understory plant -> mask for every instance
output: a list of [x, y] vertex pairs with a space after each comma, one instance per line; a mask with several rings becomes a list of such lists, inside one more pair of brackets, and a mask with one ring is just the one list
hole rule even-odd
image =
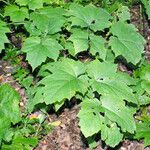
[[[149, 131], [149, 123], [143, 119], [140, 123], [134, 119], [141, 107], [149, 104], [149, 98], [150, 90], [149, 85], [150, 65], [146, 63], [146, 67], [142, 65], [145, 40], [137, 31], [134, 25], [130, 23], [130, 12], [127, 6], [120, 5], [111, 13], [104, 9], [90, 4], [83, 6], [76, 3], [70, 3], [62, 6], [49, 5], [48, 1], [44, 0], [37, 1], [37, 0], [29, 1], [16, 0], [13, 4], [5, 6], [2, 15], [3, 17], [0, 22], [1, 41], [0, 46], [1, 53], [9, 41], [7, 37], [15, 27], [17, 31], [21, 28], [25, 33], [26, 37], [23, 41], [21, 51], [21, 55], [26, 55], [26, 59], [31, 67], [33, 72], [39, 80], [33, 87], [29, 85], [27, 88], [32, 89], [29, 95], [26, 110], [32, 112], [40, 104], [52, 105], [57, 112], [63, 106], [66, 101], [75, 97], [80, 99], [80, 110], [78, 114], [80, 130], [87, 139], [92, 138], [94, 143], [95, 134], [108, 145], [113, 148], [120, 143], [128, 135], [132, 135], [136, 139], [144, 138], [145, 146], [150, 145], [149, 135], [141, 131], [143, 126]], [[138, 68], [132, 75], [119, 71], [117, 62], [118, 60], [125, 64], [133, 69]], [[5, 120], [7, 116], [3, 116]], [[9, 120], [13, 123], [13, 120]], [[3, 126], [0, 126], [4, 130]]]

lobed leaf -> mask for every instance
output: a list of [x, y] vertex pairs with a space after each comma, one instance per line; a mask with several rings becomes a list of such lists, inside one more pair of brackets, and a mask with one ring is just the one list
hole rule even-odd
[[55, 60], [57, 60], [57, 59], [59, 55], [59, 51], [64, 48], [54, 39], [47, 37], [43, 38], [45, 39], [40, 39], [42, 38], [35, 36], [37, 37], [30, 37], [25, 40], [24, 45], [22, 49], [23, 52], [27, 53], [27, 58], [26, 58], [31, 66], [32, 66], [33, 70], [40, 65], [41, 65], [42, 62], [46, 62], [45, 61], [47, 57], [51, 58]]
[[24, 7], [19, 8], [18, 6], [14, 5], [9, 5], [5, 7], [4, 14], [6, 16], [10, 16], [11, 21], [16, 22], [21, 22], [25, 20], [25, 18], [29, 18], [28, 9]]
[[119, 19], [119, 21], [125, 21], [130, 20], [130, 9], [126, 6], [121, 6], [117, 11], [117, 15]]
[[72, 26], [76, 26], [85, 27], [89, 28], [94, 31], [94, 32], [103, 30], [104, 29], [109, 27], [110, 26], [110, 22], [109, 21], [111, 18], [110, 14], [108, 12], [101, 8], [96, 8], [96, 7], [92, 5], [88, 5], [84, 7], [80, 5], [76, 4], [72, 4], [69, 9], [68, 14], [70, 17], [70, 21], [72, 22]]
[[119, 131], [121, 130], [117, 127], [116, 123], [111, 123], [109, 126], [105, 124], [103, 124], [102, 129], [101, 136], [102, 140], [104, 140], [108, 146], [109, 145], [110, 147], [114, 147], [119, 144], [122, 139], [123, 139], [123, 134]]
[[27, 6], [28, 4], [29, 9], [33, 10], [38, 9], [43, 7], [43, 5], [44, 1], [42, 0], [37, 0], [39, 1], [35, 0], [15, 0], [15, 2], [21, 6]]
[[54, 69], [56, 70], [52, 70], [53, 72], [53, 73], [47, 76], [42, 80], [38, 83], [44, 86], [39, 87], [38, 91], [36, 92], [35, 97], [32, 102], [32, 105], [36, 105], [36, 104], [45, 102], [47, 104], [57, 104], [63, 101], [63, 103], [65, 99], [69, 99], [75, 96], [76, 92], [79, 92], [83, 94], [87, 91], [87, 79], [85, 75], [82, 75], [85, 73], [85, 69], [83, 63], [74, 61], [67, 59], [57, 63], [57, 68]]
[[81, 104], [81, 109], [78, 114], [79, 120], [80, 118], [79, 123], [81, 130], [85, 137], [89, 137], [101, 131], [102, 129], [102, 125], [104, 118], [100, 114], [101, 109], [102, 109], [100, 101], [99, 101], [96, 99], [91, 100], [87, 99], [85, 99]]
[[103, 108], [105, 109], [105, 117], [108, 117], [111, 121], [115, 122], [120, 126], [122, 131], [124, 132], [128, 131], [126, 132], [134, 133], [136, 129], [135, 120], [134, 122], [133, 114], [130, 109], [126, 106], [125, 107], [125, 103], [121, 102], [119, 97], [117, 98], [110, 95], [106, 95], [101, 98]]
[[130, 25], [126, 23], [120, 21], [118, 22], [113, 24], [110, 30], [110, 32], [114, 35], [110, 37], [109, 45], [110, 45], [112, 49], [115, 54], [116, 57], [120, 55], [124, 57], [127, 61], [128, 62], [130, 62], [136, 65], [141, 59], [142, 58], [142, 54], [144, 49], [145, 40], [144, 39], [140, 34], [136, 32], [136, 28], [132, 25], [130, 23]]
[[51, 34], [57, 33], [57, 32], [61, 31], [61, 29], [64, 24], [66, 20], [64, 16], [63, 15], [65, 14], [65, 10], [61, 8], [54, 8], [50, 7], [46, 7], [42, 9], [40, 9], [36, 12], [31, 13], [30, 16], [30, 20], [32, 20], [34, 24], [41, 32], [46, 33], [44, 32]]

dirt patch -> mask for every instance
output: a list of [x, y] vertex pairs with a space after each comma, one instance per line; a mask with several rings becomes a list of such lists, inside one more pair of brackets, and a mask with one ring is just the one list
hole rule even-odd
[[49, 118], [50, 122], [59, 121], [60, 121], [60, 125], [59, 125], [56, 127], [55, 128], [52, 133], [51, 133], [45, 137], [43, 139], [39, 144], [36, 150], [84, 150], [86, 149], [84, 144], [83, 143], [81, 138], [81, 134], [80, 129], [78, 125], [77, 112], [78, 114], [79, 109], [76, 105], [75, 107], [69, 110], [70, 109], [65, 109], [63, 113], [58, 117], [55, 116], [55, 118], [50, 116]]
[[136, 5], [132, 7], [131, 10], [131, 23], [135, 25], [138, 30], [144, 37], [146, 41], [145, 49], [145, 53], [144, 53], [146, 60], [148, 60], [150, 63], [150, 21], [148, 19], [146, 14], [141, 6], [142, 5]]

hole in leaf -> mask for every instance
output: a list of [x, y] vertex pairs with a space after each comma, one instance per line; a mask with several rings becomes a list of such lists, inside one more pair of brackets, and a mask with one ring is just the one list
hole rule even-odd
[[96, 114], [97, 113], [93, 112], [94, 116], [96, 116]]
[[94, 19], [91, 23], [91, 24], [95, 24], [95, 20]]

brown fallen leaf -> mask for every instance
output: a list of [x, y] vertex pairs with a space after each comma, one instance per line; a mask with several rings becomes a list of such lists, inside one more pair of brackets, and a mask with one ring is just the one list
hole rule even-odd
[[0, 82], [4, 81], [3, 80], [3, 76], [1, 74], [0, 78]]

